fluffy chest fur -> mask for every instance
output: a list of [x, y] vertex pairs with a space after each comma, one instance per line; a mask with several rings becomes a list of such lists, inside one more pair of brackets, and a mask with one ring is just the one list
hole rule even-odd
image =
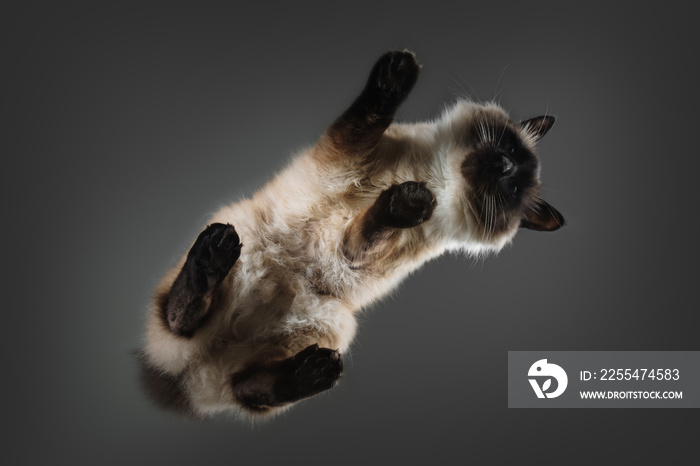
[[[236, 225], [239, 236], [246, 239], [234, 269], [230, 304], [224, 313], [226, 323], [214, 325], [217, 329], [231, 327], [235, 339], [282, 339], [297, 332], [315, 329], [327, 339], [327, 346], [345, 351], [351, 341], [355, 330], [353, 314], [392, 290], [397, 283], [426, 260], [443, 252], [447, 245], [427, 240], [426, 236], [434, 233], [426, 224], [410, 229], [402, 230], [390, 247], [372, 255], [372, 260], [353, 260], [346, 250], [347, 236], [354, 220], [371, 206], [379, 194], [392, 185], [415, 179], [434, 180], [431, 184], [436, 193], [445, 190], [444, 179], [428, 175], [434, 167], [413, 163], [406, 159], [371, 175], [351, 167], [319, 167], [311, 150], [303, 154], [251, 199], [222, 209], [212, 217], [213, 222]], [[428, 161], [427, 152], [414, 154]], [[414, 133], [409, 126], [404, 132]]]

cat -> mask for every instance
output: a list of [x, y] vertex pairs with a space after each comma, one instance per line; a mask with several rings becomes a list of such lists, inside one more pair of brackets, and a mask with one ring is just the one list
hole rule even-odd
[[515, 124], [498, 105], [459, 100], [436, 121], [416, 124], [394, 124], [394, 114], [415, 85], [421, 69], [412, 51], [390, 51], [381, 56], [373, 67], [365, 87], [347, 110], [331, 124], [315, 145], [295, 158], [288, 167], [250, 198], [218, 210], [176, 267], [167, 273], [158, 287], [146, 324], [146, 344], [141, 353], [142, 378], [149, 394], [160, 404], [197, 416], [225, 411], [240, 413], [255, 419], [281, 412], [300, 401], [334, 387], [342, 376], [342, 356], [354, 339], [357, 311], [381, 298], [424, 262], [451, 250], [479, 256], [502, 249], [521, 228], [543, 231], [556, 230], [565, 223], [561, 214], [540, 197], [539, 165], [535, 144], [554, 124], [553, 116], [541, 116]]

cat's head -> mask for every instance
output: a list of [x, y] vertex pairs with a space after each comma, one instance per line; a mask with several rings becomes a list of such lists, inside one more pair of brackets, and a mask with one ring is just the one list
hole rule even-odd
[[564, 225], [563, 216], [540, 196], [540, 163], [536, 151], [536, 144], [553, 126], [555, 119], [551, 116], [541, 116], [517, 123], [510, 120], [505, 111], [495, 104], [479, 105], [468, 102], [461, 102], [448, 113], [447, 124], [444, 129], [450, 132], [451, 142], [448, 152], [453, 180], [458, 192], [454, 198], [457, 212], [452, 215], [463, 216], [463, 228], [469, 232], [463, 237], [475, 246], [474, 250], [485, 249], [499, 249], [513, 237], [520, 227], [540, 231], [553, 231]]

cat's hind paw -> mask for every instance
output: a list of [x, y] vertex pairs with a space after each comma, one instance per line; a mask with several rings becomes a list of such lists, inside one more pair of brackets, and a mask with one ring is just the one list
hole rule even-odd
[[343, 373], [343, 364], [338, 351], [326, 348], [321, 348], [314, 343], [288, 360], [286, 373], [277, 381], [275, 390], [281, 398], [300, 399], [308, 397], [329, 389], [336, 385]]
[[190, 253], [197, 266], [208, 275], [214, 277], [217, 281], [222, 279], [226, 276], [237, 260], [239, 258], [242, 246], [238, 235], [234, 227], [229, 224], [215, 223], [210, 225], [200, 234], [192, 248]]

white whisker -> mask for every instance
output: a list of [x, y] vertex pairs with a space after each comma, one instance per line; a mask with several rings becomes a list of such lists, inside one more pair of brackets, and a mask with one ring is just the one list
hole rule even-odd
[[498, 89], [501, 81], [505, 73], [509, 66], [509, 64], [506, 64], [498, 79], [495, 87], [493, 101], [496, 102], [496, 100], [500, 92]]

